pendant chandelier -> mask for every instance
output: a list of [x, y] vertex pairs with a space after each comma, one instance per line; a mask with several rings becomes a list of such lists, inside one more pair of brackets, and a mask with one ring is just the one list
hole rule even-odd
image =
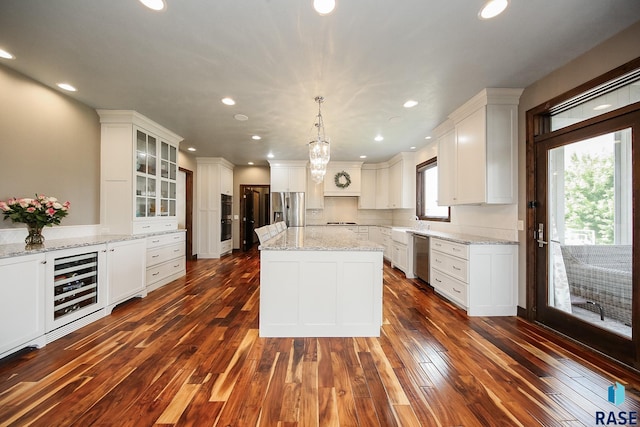
[[323, 96], [317, 96], [315, 100], [318, 104], [318, 110], [317, 121], [315, 125], [317, 129], [317, 137], [309, 143], [309, 150], [310, 170], [311, 176], [314, 182], [319, 183], [323, 182], [326, 171], [327, 165], [330, 159], [330, 144], [325, 134], [324, 124], [321, 112], [321, 105], [324, 100]]

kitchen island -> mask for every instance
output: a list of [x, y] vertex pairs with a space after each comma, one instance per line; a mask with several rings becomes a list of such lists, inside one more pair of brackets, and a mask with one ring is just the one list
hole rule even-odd
[[383, 246], [370, 241], [358, 240], [357, 235], [351, 231], [333, 227], [310, 226], [306, 227], [291, 227], [261, 244], [259, 248], [261, 261], [259, 330], [262, 337], [379, 337], [382, 322], [382, 296]]

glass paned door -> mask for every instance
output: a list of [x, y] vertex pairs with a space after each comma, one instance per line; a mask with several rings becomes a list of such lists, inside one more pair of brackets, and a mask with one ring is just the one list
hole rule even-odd
[[629, 128], [548, 150], [548, 216], [546, 237], [549, 241], [549, 287], [548, 304], [597, 327], [631, 338], [632, 332], [632, 241], [633, 234], [632, 203], [631, 130]]
[[637, 240], [637, 233], [634, 229], [634, 215], [638, 212], [634, 207], [634, 186], [637, 182], [633, 169], [635, 127], [629, 118], [600, 123], [570, 132], [564, 132], [536, 144], [536, 185], [537, 201], [534, 239], [536, 254], [537, 298], [537, 320], [571, 337], [631, 365], [636, 358], [636, 347], [634, 337], [637, 290], [634, 285], [634, 244]]

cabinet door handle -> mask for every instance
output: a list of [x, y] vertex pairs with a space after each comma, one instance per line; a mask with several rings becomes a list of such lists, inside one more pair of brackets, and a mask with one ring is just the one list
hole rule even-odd
[[152, 240], [152, 243], [159, 243], [160, 242], [159, 238], [158, 240]]
[[160, 274], [158, 273], [160, 272], [155, 272], [157, 273], [153, 273], [152, 276], [154, 276], [154, 277]]
[[152, 255], [152, 258], [156, 258], [159, 257], [159, 253], [158, 255]]
[[180, 264], [176, 264], [178, 265], [174, 265], [174, 268], [176, 268], [180, 267]]
[[435, 277], [436, 282], [441, 283], [443, 282], [439, 279], [437, 278], [436, 278]]
[[457, 288], [452, 288], [454, 292], [459, 293], [460, 295], [461, 291], [456, 289]]
[[452, 266], [453, 269], [459, 271], [460, 271], [462, 270], [458, 267], [454, 265], [455, 266]]

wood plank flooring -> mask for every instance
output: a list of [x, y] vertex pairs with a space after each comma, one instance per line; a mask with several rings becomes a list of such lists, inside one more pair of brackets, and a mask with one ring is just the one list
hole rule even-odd
[[[259, 257], [256, 250], [248, 253], [235, 253], [220, 260], [200, 260], [188, 263], [187, 276], [149, 294], [146, 298], [133, 300], [115, 309], [111, 315], [37, 350], [23, 352], [0, 361], [0, 425], [5, 426], [362, 426], [590, 426], [596, 425], [596, 412], [640, 411], [639, 375], [560, 339], [545, 330], [518, 318], [471, 318], [427, 289], [418, 289], [419, 281], [407, 280], [401, 272], [384, 266], [384, 324], [379, 338], [266, 339], [258, 337]], [[626, 399], [619, 407], [607, 401], [608, 387], [617, 380], [626, 387]]]

